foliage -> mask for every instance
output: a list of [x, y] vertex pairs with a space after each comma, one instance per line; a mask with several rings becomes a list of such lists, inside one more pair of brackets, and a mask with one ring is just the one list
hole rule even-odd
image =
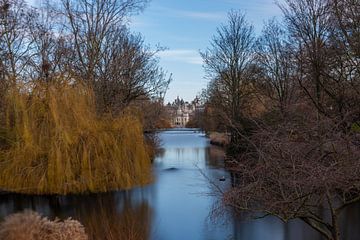
[[7, 191], [36, 194], [62, 194], [88, 192], [103, 192], [131, 187], [148, 183], [150, 179], [150, 160], [144, 144], [143, 133], [140, 122], [134, 117], [127, 115], [116, 118], [109, 116], [97, 117], [93, 91], [80, 84], [71, 84], [65, 81], [57, 81], [59, 82], [46, 84], [38, 83], [33, 86], [31, 92], [24, 86], [18, 86], [10, 90], [7, 97], [6, 138], [9, 146], [0, 153], [0, 188]]
[[359, 133], [360, 131], [360, 122], [355, 122], [357, 123], [353, 123], [351, 127], [351, 129], [354, 133], [355, 132]]

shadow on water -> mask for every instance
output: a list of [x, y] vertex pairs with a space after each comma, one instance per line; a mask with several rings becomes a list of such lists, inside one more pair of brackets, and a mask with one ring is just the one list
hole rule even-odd
[[[213, 223], [210, 218], [214, 206], [222, 200], [212, 192], [210, 181], [214, 182], [224, 189], [231, 186], [231, 175], [224, 168], [224, 153], [221, 148], [210, 145], [204, 134], [198, 132], [176, 130], [178, 131], [166, 131], [159, 134], [163, 144], [163, 149], [154, 161], [155, 182], [148, 186], [127, 191], [122, 191], [104, 194], [96, 194], [83, 196], [49, 197], [14, 195], [0, 195], [0, 222], [5, 216], [28, 209], [33, 210], [52, 219], [56, 218], [65, 219], [70, 217], [81, 222], [92, 240], [181, 240], [187, 239], [192, 240], [314, 240], [322, 239], [320, 235], [298, 219], [285, 224], [275, 217], [270, 217], [254, 220], [245, 215], [239, 216], [229, 210]], [[360, 239], [360, 203], [347, 208], [342, 217], [341, 226], [343, 239], [350, 240]], [[222, 177], [227, 181], [219, 181]]]
[[94, 195], [57, 197], [58, 196], [43, 196], [3, 195], [0, 199], [0, 217], [1, 219], [10, 214], [30, 209], [50, 218], [66, 219], [70, 217], [81, 222], [84, 226], [90, 240], [96, 240], [100, 239], [109, 240], [143, 240], [150, 239], [151, 231], [152, 210], [146, 200], [141, 198], [138, 193], [126, 192], [118, 192], [116, 193], [98, 194]]

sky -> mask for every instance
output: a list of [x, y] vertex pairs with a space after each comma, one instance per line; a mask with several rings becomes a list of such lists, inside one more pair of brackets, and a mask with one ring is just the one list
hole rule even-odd
[[274, 0], [152, 0], [144, 11], [131, 19], [130, 28], [135, 32], [139, 32], [145, 37], [145, 42], [154, 47], [158, 44], [167, 49], [159, 54], [161, 67], [170, 74], [171, 72], [173, 80], [165, 97], [165, 102], [171, 102], [178, 96], [186, 101], [192, 101], [201, 90], [207, 86], [209, 80], [205, 78], [205, 74], [202, 64], [202, 59], [199, 52], [205, 50], [210, 44], [211, 37], [216, 33], [216, 28], [227, 21], [227, 13], [232, 10], [239, 10], [245, 13], [248, 22], [254, 25], [256, 34], [260, 34], [265, 21], [273, 17], [281, 18], [281, 11], [276, 4]]
[[[207, 85], [210, 79], [206, 79], [202, 64], [202, 59], [200, 55], [200, 51], [205, 51], [210, 44], [211, 39], [216, 33], [216, 29], [227, 21], [228, 12], [232, 10], [239, 10], [245, 13], [247, 21], [254, 26], [256, 35], [260, 34], [265, 21], [274, 17], [281, 18], [282, 14], [275, 2], [283, 0], [150, 0], [146, 9], [141, 13], [130, 18], [130, 29], [134, 32], [142, 34], [145, 39], [145, 42], [155, 49], [157, 44], [167, 49], [159, 53], [160, 65], [168, 74], [172, 74], [172, 81], [165, 97], [165, 103], [173, 101], [178, 96], [186, 101], [192, 101]], [[27, 0], [28, 3], [35, 6], [39, 4], [41, 0]]]

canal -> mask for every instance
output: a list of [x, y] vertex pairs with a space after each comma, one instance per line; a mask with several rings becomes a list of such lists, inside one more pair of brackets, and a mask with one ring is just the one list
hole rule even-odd
[[[4, 195], [0, 197], [0, 220], [10, 214], [28, 209], [34, 210], [52, 219], [56, 218], [65, 219], [69, 217], [80, 221], [85, 227], [91, 239], [164, 240], [225, 240], [229, 239], [242, 240], [317, 240], [322, 238], [309, 227], [301, 222], [296, 220], [285, 224], [276, 218], [270, 217], [255, 220], [245, 216], [238, 216], [231, 212], [217, 211], [221, 199], [215, 190], [218, 188], [224, 190], [230, 186], [229, 175], [223, 168], [224, 151], [216, 146], [211, 146], [204, 134], [193, 129], [180, 130], [164, 131], [159, 134], [162, 144], [162, 150], [155, 160], [153, 166], [154, 180], [151, 185], [126, 191], [120, 191], [111, 193], [76, 196], [42, 196]], [[360, 220], [360, 206], [355, 205], [345, 212], [342, 226], [344, 239], [359, 239], [360, 231], [357, 227]], [[226, 181], [218, 181], [224, 177]]]

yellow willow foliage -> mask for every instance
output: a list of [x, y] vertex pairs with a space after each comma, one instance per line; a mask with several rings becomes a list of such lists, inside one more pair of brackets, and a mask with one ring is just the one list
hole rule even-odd
[[33, 194], [61, 194], [91, 192], [104, 192], [119, 189], [125, 189], [148, 183], [151, 179], [150, 160], [144, 143], [142, 127], [139, 121], [130, 115], [126, 115], [118, 118], [106, 117], [99, 118], [96, 113], [93, 92], [84, 86], [65, 83], [59, 83], [48, 85], [36, 84], [29, 94], [23, 87], [10, 90], [7, 101], [7, 137], [10, 146], [2, 151], [0, 157], [0, 190]]

